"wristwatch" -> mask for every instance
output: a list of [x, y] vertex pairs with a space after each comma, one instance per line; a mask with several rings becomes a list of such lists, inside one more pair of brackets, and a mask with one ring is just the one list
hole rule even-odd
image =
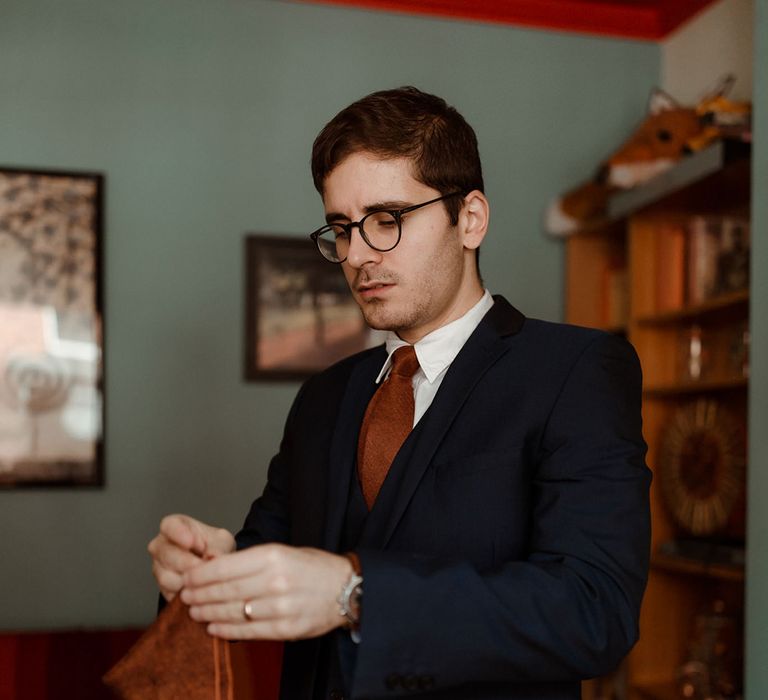
[[340, 615], [344, 617], [345, 621], [345, 628], [349, 629], [353, 641], [360, 642], [359, 628], [363, 589], [362, 588], [363, 579], [358, 558], [354, 553], [345, 554], [353, 566], [353, 572], [341, 591], [337, 599]]

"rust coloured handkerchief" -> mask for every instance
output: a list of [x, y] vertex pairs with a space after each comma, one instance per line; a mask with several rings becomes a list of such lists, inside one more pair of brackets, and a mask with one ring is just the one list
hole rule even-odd
[[191, 619], [188, 608], [177, 595], [123, 658], [104, 675], [103, 680], [120, 699], [132, 700], [235, 700], [229, 642], [208, 635], [204, 625]]

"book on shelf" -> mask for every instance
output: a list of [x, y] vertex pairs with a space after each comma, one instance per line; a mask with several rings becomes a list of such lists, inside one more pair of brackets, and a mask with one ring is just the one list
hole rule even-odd
[[719, 250], [720, 228], [720, 219], [712, 217], [693, 217], [688, 224], [688, 290], [687, 298], [690, 305], [700, 304], [714, 296], [717, 273], [717, 259]]
[[748, 288], [749, 284], [750, 228], [747, 220], [735, 217], [726, 217], [722, 219], [720, 242], [717, 261], [717, 270], [715, 288], [715, 294], [726, 294]]
[[626, 325], [629, 317], [629, 277], [626, 265], [619, 261], [612, 261], [603, 272], [603, 297], [602, 319], [604, 326], [610, 328], [620, 328]]
[[695, 306], [715, 297], [748, 288], [749, 281], [750, 230], [748, 221], [742, 217], [730, 216], [713, 217], [692, 217], [688, 223], [687, 248], [687, 304]]
[[685, 224], [670, 222], [663, 224], [660, 228], [656, 241], [656, 308], [658, 312], [672, 311], [682, 309], [685, 304], [686, 297], [685, 293], [686, 237]]

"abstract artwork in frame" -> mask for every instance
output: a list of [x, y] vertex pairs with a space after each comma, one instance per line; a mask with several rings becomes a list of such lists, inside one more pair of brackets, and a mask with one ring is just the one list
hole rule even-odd
[[308, 238], [251, 234], [246, 237], [246, 321], [245, 378], [249, 380], [301, 380], [354, 353], [382, 342], [382, 334], [369, 328], [351, 294], [340, 266], [326, 261]]
[[0, 487], [101, 485], [103, 481], [103, 336], [101, 278], [101, 234], [103, 215], [103, 175], [96, 173], [47, 171], [0, 167]]

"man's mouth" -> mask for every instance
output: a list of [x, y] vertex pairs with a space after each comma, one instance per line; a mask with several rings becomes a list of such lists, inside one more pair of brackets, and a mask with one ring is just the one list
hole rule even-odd
[[394, 287], [394, 284], [382, 281], [373, 281], [359, 284], [357, 288], [358, 294], [364, 299], [376, 298]]

